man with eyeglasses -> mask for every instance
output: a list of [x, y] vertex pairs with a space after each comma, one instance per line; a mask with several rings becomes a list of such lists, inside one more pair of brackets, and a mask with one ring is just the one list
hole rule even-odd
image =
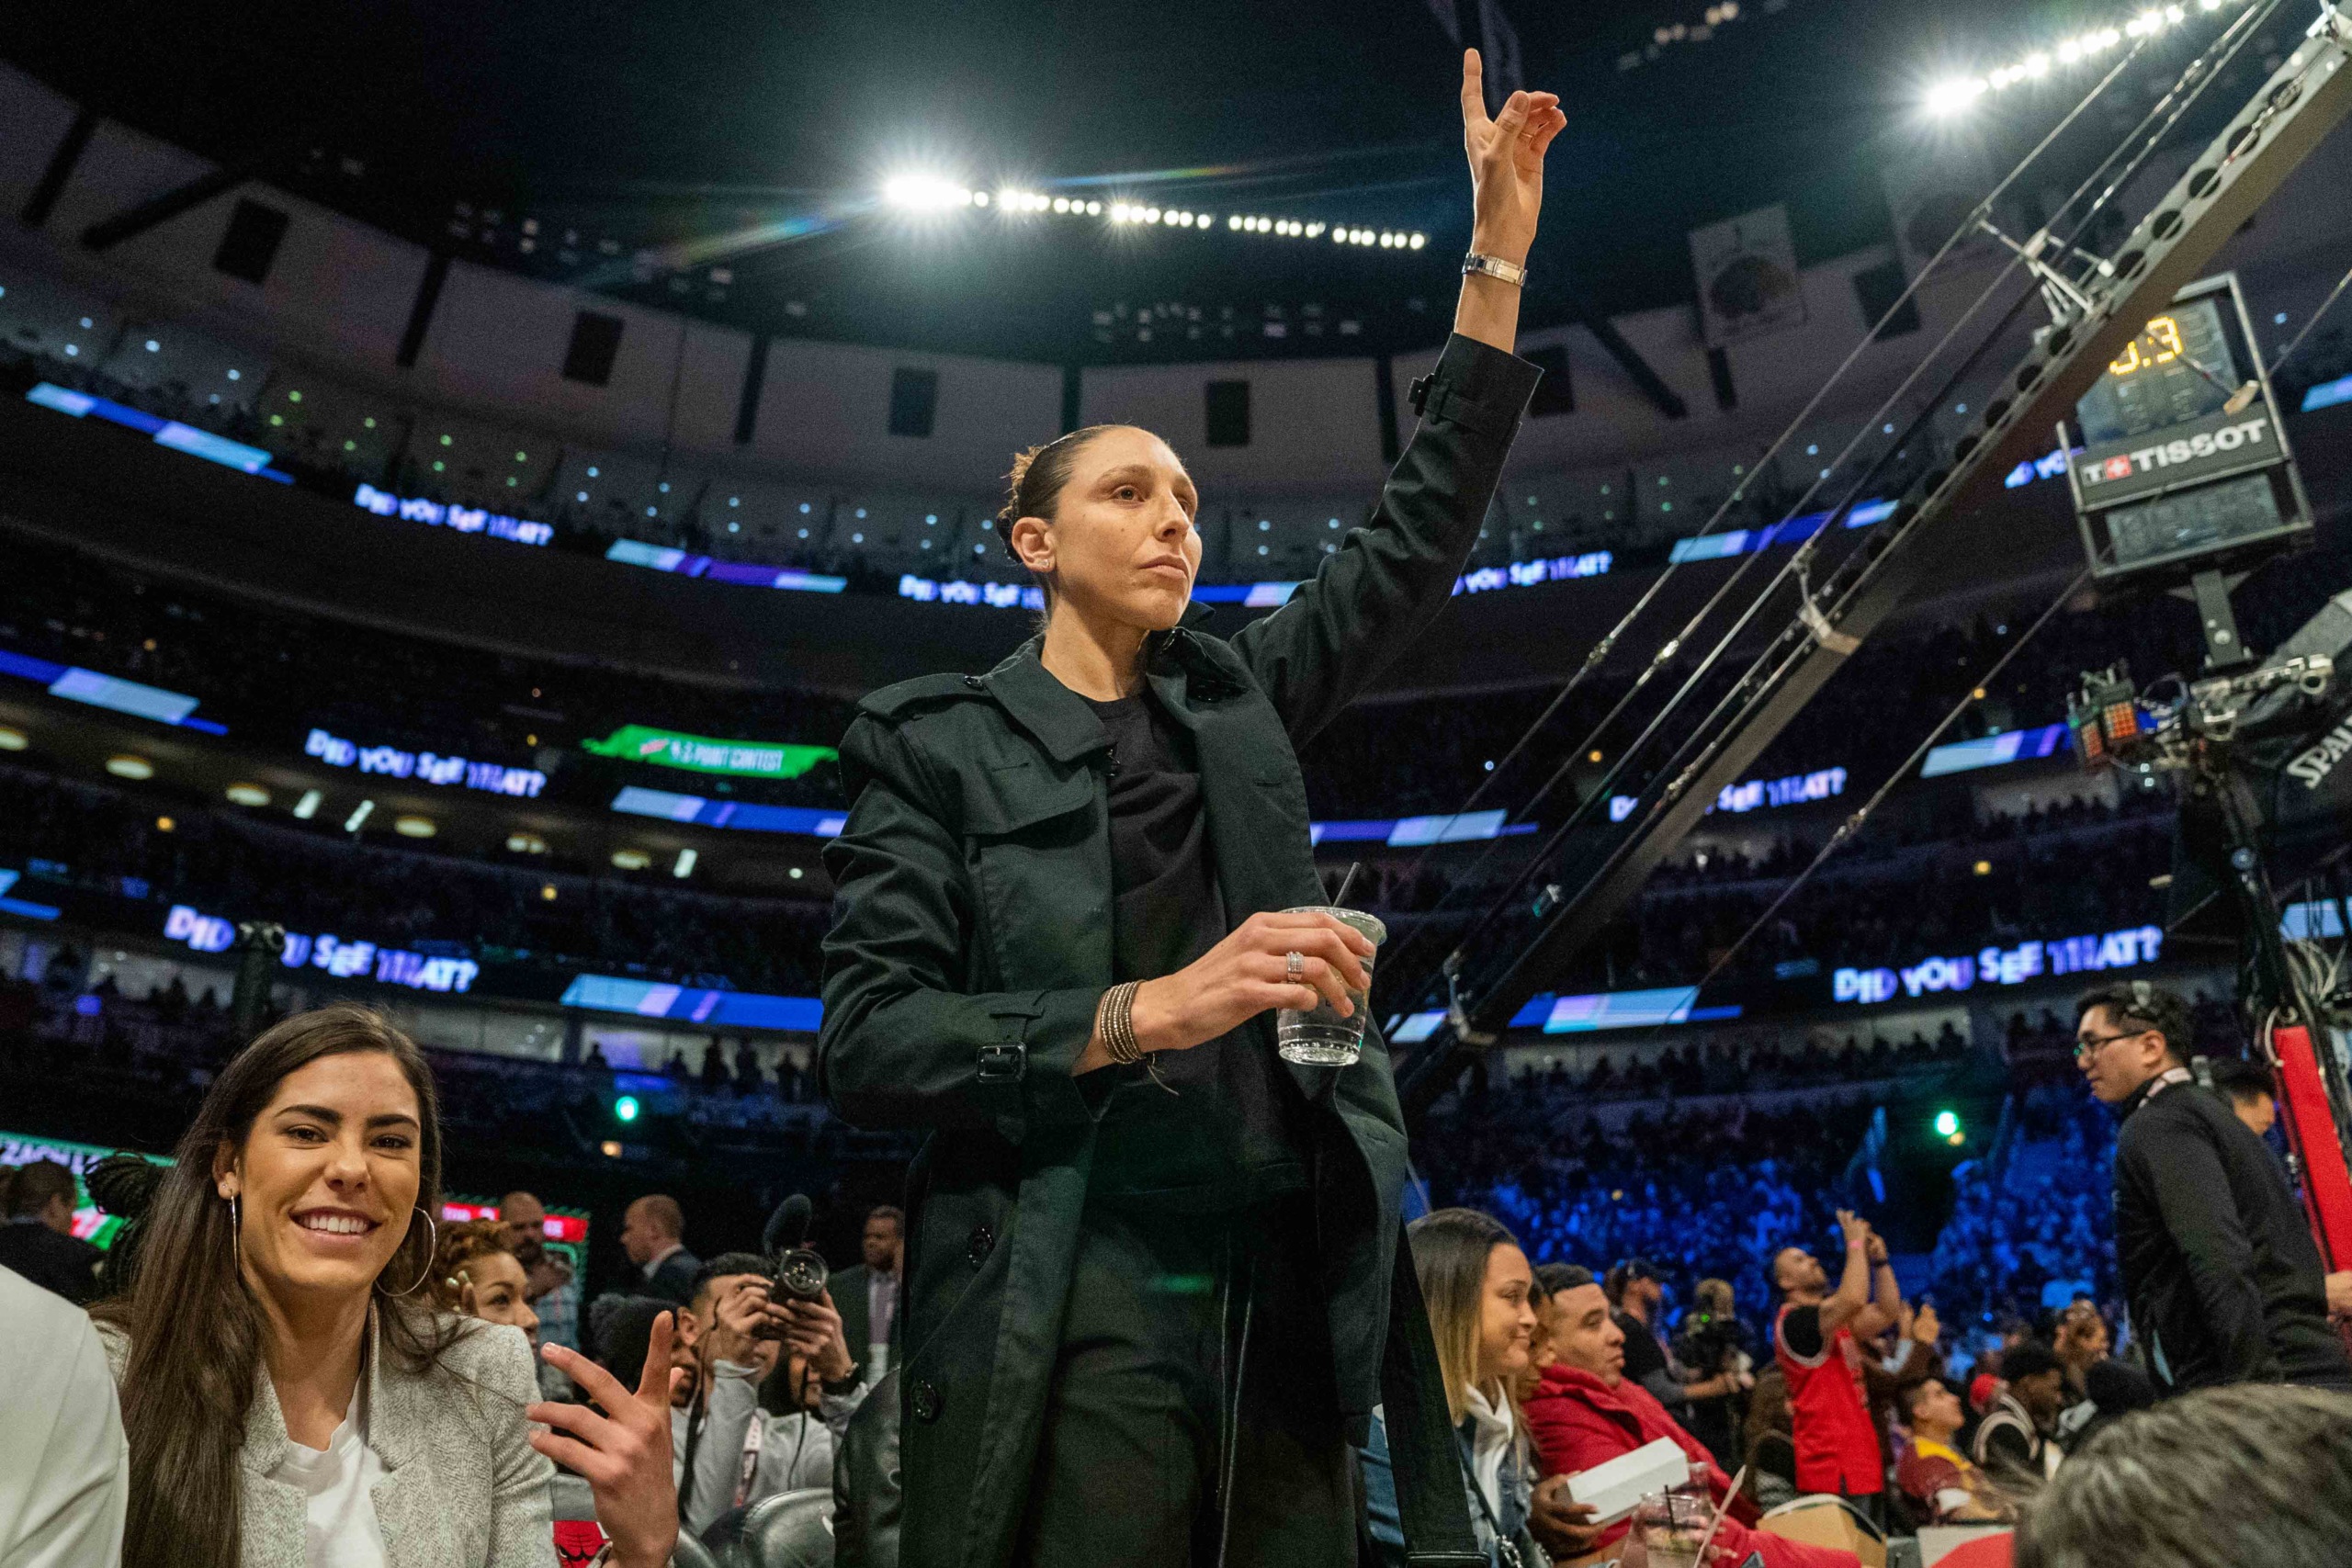
[[2217, 1096], [2196, 1088], [2187, 1063], [2192, 1037], [2187, 1007], [2177, 997], [2143, 980], [2094, 990], [2076, 1002], [2075, 1058], [2091, 1093], [2121, 1116], [2114, 1163], [2116, 1246], [2132, 1321], [2162, 1397], [2205, 1386], [2264, 1381], [2352, 1389], [2352, 1361], [2328, 1322], [2321, 1261], [2300, 1207], [2266, 1146]]

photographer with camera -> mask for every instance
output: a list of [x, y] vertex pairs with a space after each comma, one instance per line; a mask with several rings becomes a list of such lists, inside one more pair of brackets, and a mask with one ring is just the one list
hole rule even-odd
[[1675, 1359], [1694, 1378], [1681, 1387], [1686, 1407], [1683, 1424], [1727, 1470], [1736, 1470], [1740, 1461], [1738, 1434], [1745, 1424], [1749, 1394], [1755, 1382], [1747, 1330], [1736, 1316], [1733, 1288], [1725, 1279], [1711, 1278], [1700, 1280], [1676, 1347]]
[[[850, 1356], [839, 1314], [821, 1282], [811, 1298], [791, 1292], [797, 1272], [785, 1269], [781, 1284], [772, 1274], [769, 1261], [751, 1253], [728, 1253], [704, 1266], [689, 1312], [703, 1396], [684, 1437], [680, 1512], [687, 1529], [697, 1534], [723, 1513], [780, 1493], [831, 1485], [834, 1438], [867, 1392]], [[786, 1408], [775, 1415], [761, 1409], [763, 1385], [782, 1391]]]

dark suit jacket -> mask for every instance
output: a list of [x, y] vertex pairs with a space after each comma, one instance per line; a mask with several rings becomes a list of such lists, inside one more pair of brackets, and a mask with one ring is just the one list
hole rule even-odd
[[[842, 1320], [844, 1339], [862, 1375], [869, 1348], [874, 1342], [869, 1316], [869, 1295], [871, 1270], [862, 1263], [832, 1274], [829, 1286], [833, 1303]], [[903, 1298], [888, 1334], [893, 1344], [899, 1340], [898, 1325], [903, 1316]]]
[[2116, 1247], [2132, 1327], [2147, 1348], [2159, 1392], [2167, 1395], [2199, 1387], [2249, 1382], [2283, 1382], [2352, 1389], [2352, 1364], [2326, 1315], [2323, 1266], [2301, 1209], [2268, 1148], [2215, 1096], [2188, 1082], [2127, 1100], [2114, 1159]]
[[78, 1238], [59, 1234], [35, 1220], [0, 1224], [0, 1264], [77, 1305], [87, 1305], [98, 1292], [95, 1269], [105, 1255], [98, 1247]]
[[632, 1292], [659, 1298], [684, 1306], [690, 1303], [701, 1260], [682, 1247], [666, 1258], [650, 1278]]
[[[910, 1175], [902, 1336], [906, 1560], [944, 1568], [989, 1568], [1009, 1559], [1040, 1440], [1100, 1112], [1071, 1075], [1113, 973], [1104, 729], [1087, 703], [1043, 670], [1035, 639], [986, 675], [922, 677], [867, 696], [840, 750], [852, 814], [823, 856], [838, 893], [825, 964], [820, 1081], [842, 1119], [859, 1127], [923, 1127], [933, 1133]], [[1283, 609], [1221, 639], [1201, 628], [1204, 604], [1151, 641], [1146, 674], [1161, 706], [1196, 744], [1207, 835], [1230, 919], [1328, 900], [1311, 858], [1306, 802], [1295, 750], [1356, 697], [1444, 607], [1479, 530], [1538, 371], [1514, 356], [1457, 335], [1411, 400], [1423, 420], [1386, 483], [1374, 522], [1354, 531]], [[1316, 1145], [1318, 1265], [1340, 1412], [1363, 1432], [1384, 1400], [1410, 1538], [1420, 1526], [1433, 1563], [1457, 1546], [1476, 1562], [1444, 1400], [1388, 1376], [1398, 1355], [1435, 1367], [1424, 1319], [1389, 1343], [1391, 1292], [1396, 1288], [1407, 1144], [1386, 1046], [1375, 1021], [1353, 1067], [1286, 1066]], [[1229, 1043], [1272, 1053], [1272, 1012], [1249, 1021]]]

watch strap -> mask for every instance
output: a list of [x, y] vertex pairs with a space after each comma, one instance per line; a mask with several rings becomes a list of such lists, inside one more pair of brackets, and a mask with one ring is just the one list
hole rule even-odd
[[1473, 251], [1465, 254], [1462, 269], [1465, 276], [1476, 274], [1489, 276], [1516, 287], [1523, 286], [1529, 272], [1525, 266]]

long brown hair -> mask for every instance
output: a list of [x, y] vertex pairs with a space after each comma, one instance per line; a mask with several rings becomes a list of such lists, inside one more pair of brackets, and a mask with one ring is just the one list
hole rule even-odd
[[1500, 1222], [1481, 1212], [1464, 1207], [1434, 1211], [1408, 1225], [1407, 1233], [1418, 1280], [1428, 1311], [1452, 1420], [1457, 1426], [1466, 1414], [1468, 1391], [1475, 1385], [1482, 1329], [1486, 1277], [1489, 1256], [1497, 1246], [1517, 1246], [1516, 1237]]
[[[417, 1096], [420, 1124], [418, 1205], [429, 1215], [439, 1211], [442, 1151], [431, 1069], [414, 1043], [379, 1013], [356, 1005], [339, 1004], [291, 1016], [261, 1034], [234, 1057], [209, 1088], [142, 1220], [136, 1263], [120, 1293], [95, 1308], [92, 1315], [127, 1338], [130, 1351], [119, 1382], [130, 1464], [122, 1562], [130, 1568], [236, 1568], [242, 1556], [241, 1450], [263, 1350], [264, 1317], [241, 1269], [231, 1209], [216, 1193], [214, 1168], [221, 1149], [239, 1149], [286, 1077], [320, 1058], [355, 1051], [391, 1055]], [[455, 1327], [401, 1297], [423, 1274], [432, 1253], [431, 1227], [413, 1224], [372, 1289], [383, 1346], [405, 1370], [421, 1373], [435, 1365], [455, 1337]]]

